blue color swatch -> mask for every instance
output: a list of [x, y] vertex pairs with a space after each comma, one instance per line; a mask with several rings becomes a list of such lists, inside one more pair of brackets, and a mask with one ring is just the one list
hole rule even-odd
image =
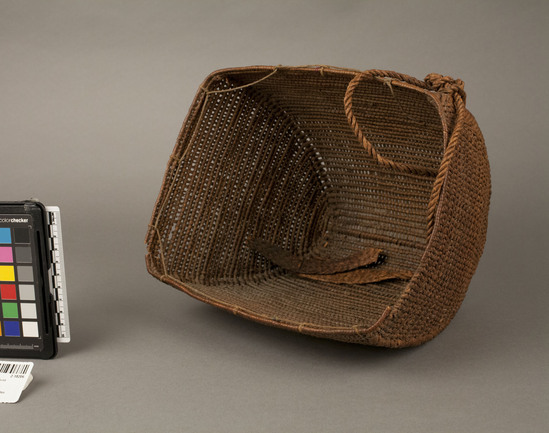
[[11, 233], [10, 228], [3, 227], [5, 228], [0, 228], [0, 243], [3, 244], [7, 244], [11, 243]]
[[4, 335], [8, 337], [20, 337], [20, 333], [19, 322], [17, 321], [4, 321]]

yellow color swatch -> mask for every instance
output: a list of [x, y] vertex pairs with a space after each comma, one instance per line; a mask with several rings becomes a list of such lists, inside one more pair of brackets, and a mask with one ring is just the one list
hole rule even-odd
[[14, 271], [14, 267], [12, 266], [0, 266], [0, 281], [15, 281]]

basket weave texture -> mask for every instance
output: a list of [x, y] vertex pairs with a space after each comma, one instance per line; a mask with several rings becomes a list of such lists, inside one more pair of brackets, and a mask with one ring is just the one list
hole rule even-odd
[[153, 276], [203, 301], [255, 321], [311, 335], [349, 342], [390, 347], [414, 346], [430, 340], [446, 327], [461, 305], [485, 244], [490, 193], [490, 172], [483, 137], [474, 118], [465, 107], [463, 81], [431, 73], [423, 81], [391, 71], [370, 70], [365, 72], [322, 66], [286, 67], [259, 66], [219, 70], [208, 76], [199, 89], [170, 158], [146, 237], [148, 270]]

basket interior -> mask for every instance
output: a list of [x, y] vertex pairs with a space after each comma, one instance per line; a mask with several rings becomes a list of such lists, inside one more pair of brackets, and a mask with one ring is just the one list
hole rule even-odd
[[[408, 281], [394, 280], [369, 284], [342, 285], [308, 280], [286, 272], [249, 247], [250, 239], [264, 239], [302, 257], [344, 258], [363, 248], [374, 247], [382, 249], [385, 269], [415, 271], [426, 246], [427, 209], [434, 178], [397, 172], [378, 165], [366, 152], [347, 123], [343, 103], [346, 88], [353, 75], [345, 72], [287, 69], [248, 87], [241, 86], [255, 82], [270, 71], [235, 70], [213, 75], [205, 84], [209, 93], [191, 111], [172, 157], [155, 213], [156, 228], [149, 241], [149, 262], [157, 275], [167, 275], [195, 296], [228, 309], [239, 309], [252, 316], [292, 324], [306, 323], [326, 328], [364, 326], [375, 322], [386, 308], [396, 303]], [[430, 96], [412, 89], [365, 80], [356, 90], [352, 107], [365, 135], [382, 155], [395, 161], [436, 169], [440, 164], [444, 149], [444, 139], [440, 113]]]

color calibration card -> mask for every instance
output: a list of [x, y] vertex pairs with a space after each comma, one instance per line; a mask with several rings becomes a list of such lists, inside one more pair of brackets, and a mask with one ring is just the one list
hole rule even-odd
[[0, 357], [12, 357], [49, 358], [55, 356], [57, 349], [57, 340], [68, 341], [68, 322], [65, 323], [66, 307], [64, 271], [61, 275], [62, 266], [60, 262], [62, 255], [59, 244], [60, 228], [56, 226], [54, 234], [52, 223], [56, 222], [54, 217], [42, 204], [32, 201], [25, 202], [0, 203]]

